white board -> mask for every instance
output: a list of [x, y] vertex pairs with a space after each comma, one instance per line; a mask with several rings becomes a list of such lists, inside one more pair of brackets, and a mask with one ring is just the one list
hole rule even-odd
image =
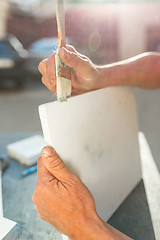
[[3, 239], [11, 230], [16, 224], [16, 222], [15, 222], [3, 217], [0, 217], [0, 239]]
[[39, 110], [45, 141], [47, 145], [52, 145], [60, 156], [70, 169], [77, 173], [93, 194], [96, 204], [98, 214], [106, 221], [107, 221], [141, 179], [141, 171], [139, 151], [138, 140], [138, 133], [136, 109], [134, 95], [130, 88], [114, 87], [99, 90], [70, 98], [67, 103], [51, 102], [40, 106]]

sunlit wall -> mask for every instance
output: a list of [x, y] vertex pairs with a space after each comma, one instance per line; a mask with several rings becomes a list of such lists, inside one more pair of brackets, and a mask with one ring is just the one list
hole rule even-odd
[[[141, 53], [145, 51], [159, 51], [160, 39], [160, 5], [159, 1], [129, 1], [125, 0], [109, 1], [93, 1], [66, 1], [66, 5], [65, 9], [66, 13], [66, 35], [69, 37], [70, 41], [78, 50], [87, 55], [97, 64], [102, 64], [115, 61]], [[32, 4], [32, 12], [20, 7], [15, 10], [11, 9], [10, 17], [8, 23], [8, 32], [16, 35], [27, 49], [31, 43], [40, 38], [57, 36], [56, 20], [55, 13], [55, 6], [54, 1], [44, 1], [40, 1], [34, 2], [35, 5]]]

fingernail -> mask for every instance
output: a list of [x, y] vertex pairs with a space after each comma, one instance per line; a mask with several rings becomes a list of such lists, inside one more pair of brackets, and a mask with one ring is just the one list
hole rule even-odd
[[47, 157], [52, 157], [55, 153], [55, 149], [54, 151], [53, 147], [49, 146], [47, 146], [43, 148], [41, 154], [42, 156]]

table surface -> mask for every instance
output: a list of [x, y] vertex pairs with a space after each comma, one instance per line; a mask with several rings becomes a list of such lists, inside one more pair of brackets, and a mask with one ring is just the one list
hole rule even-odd
[[[9, 167], [3, 175], [2, 179], [3, 199], [4, 216], [19, 223], [14, 228], [3, 240], [40, 240], [44, 239], [49, 240], [62, 240], [62, 236], [49, 224], [45, 222], [38, 217], [32, 201], [32, 194], [34, 191], [36, 184], [36, 172], [26, 177], [22, 178], [21, 179], [20, 174], [26, 167], [21, 165], [17, 162], [11, 159], [7, 155], [6, 146], [10, 143], [17, 141], [36, 134], [37, 133], [0, 133], [0, 156], [4, 156], [9, 163]], [[141, 181], [127, 198], [110, 219], [108, 222], [110, 224], [114, 227], [126, 234], [132, 238], [138, 240], [151, 240], [158, 239], [157, 237], [155, 238], [153, 222], [151, 219], [150, 209], [146, 193], [145, 185], [143, 179]], [[157, 212], [157, 217], [159, 214]]]

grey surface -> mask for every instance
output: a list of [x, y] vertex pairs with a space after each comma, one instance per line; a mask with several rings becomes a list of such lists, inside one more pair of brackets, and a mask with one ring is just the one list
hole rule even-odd
[[155, 238], [154, 232], [151, 219], [148, 203], [145, 191], [143, 180], [138, 184], [138, 185], [123, 203], [108, 222], [110, 224], [117, 229], [134, 239], [139, 240], [154, 240]]
[[[26, 167], [19, 165], [16, 161], [6, 158], [10, 165], [8, 169], [3, 176], [3, 188], [4, 210], [4, 216], [18, 222], [18, 224], [15, 229], [12, 230], [4, 240], [12, 240], [17, 239], [25, 240], [30, 239], [39, 240], [44, 239], [49, 240], [51, 239], [58, 240], [62, 239], [61, 236], [52, 226], [38, 218], [34, 205], [31, 198], [36, 184], [36, 173], [33, 174], [21, 179], [20, 176], [21, 171]], [[109, 221], [110, 224], [133, 238], [139, 240], [153, 240], [155, 239], [150, 215], [143, 182], [142, 180], [138, 185], [119, 208]], [[29, 136], [30, 134], [18, 133], [0, 133], [0, 154], [6, 157], [6, 145], [11, 142], [22, 139]]]
[[138, 118], [139, 122], [139, 129], [144, 133], [147, 140], [149, 144], [154, 159], [156, 163], [159, 170], [160, 172], [160, 89], [156, 90], [147, 90], [135, 89], [135, 93], [137, 105]]
[[41, 131], [41, 127], [39, 119], [38, 110], [38, 106], [43, 103], [51, 101], [55, 98], [54, 94], [47, 90], [45, 86], [44, 87], [39, 80], [39, 82], [28, 82], [25, 87], [25, 88], [20, 90], [16, 89], [0, 89], [0, 125], [0, 133], [1, 131], [8, 132], [34, 132]]

